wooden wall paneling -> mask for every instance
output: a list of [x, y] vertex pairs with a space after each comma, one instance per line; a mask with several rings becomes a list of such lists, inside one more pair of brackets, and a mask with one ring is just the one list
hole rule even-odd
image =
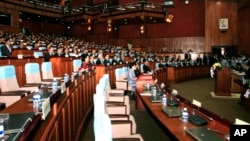
[[[211, 50], [211, 46], [218, 45], [235, 45], [235, 41], [234, 41], [237, 35], [237, 4], [236, 2], [216, 1], [206, 0], [205, 9], [206, 9], [205, 14], [205, 20], [206, 18], [205, 27], [205, 52], [210, 52]], [[221, 32], [221, 30], [219, 30], [219, 19], [221, 18], [228, 18], [229, 23], [229, 27], [228, 28], [225, 32]]]
[[174, 83], [175, 78], [176, 74], [175, 76], [175, 71], [174, 67], [167, 67], [167, 73], [168, 71], [167, 77], [170, 83]]
[[84, 95], [83, 86], [84, 88], [83, 83], [84, 79], [84, 75], [83, 74], [80, 78], [80, 81], [79, 79], [77, 83], [79, 84], [79, 108], [80, 106], [79, 111], [80, 115], [79, 113], [80, 120], [83, 116], [84, 114]]
[[84, 74], [84, 79], [83, 83], [84, 87], [83, 90], [83, 102], [84, 100], [83, 107], [83, 112], [85, 113], [87, 110], [87, 105], [88, 107], [87, 103], [88, 99], [87, 100], [88, 89], [87, 84], [88, 82], [86, 78], [88, 77], [85, 75]]
[[96, 66], [95, 72], [96, 74], [96, 82], [99, 83], [99, 79], [103, 76], [104, 73], [105, 75], [105, 66]]
[[64, 128], [66, 127], [65, 116], [64, 108], [60, 110], [62, 111], [58, 113], [57, 123], [58, 129], [58, 135], [59, 133], [58, 140], [61, 141], [66, 141], [66, 134], [67, 136], [66, 131], [68, 129]]
[[65, 141], [67, 141], [71, 139], [71, 124], [70, 120], [71, 122], [70, 118], [71, 120], [70, 111], [71, 113], [70, 108], [69, 100], [67, 100], [63, 110], [64, 110], [64, 114], [63, 114], [65, 121], [64, 120], [65, 124], [65, 128], [64, 126], [65, 130], [65, 136], [64, 134], [65, 138], [64, 137]]
[[50, 131], [48, 135], [46, 140], [51, 141], [59, 141], [58, 136], [59, 138], [58, 131], [58, 125], [56, 122], [53, 127]]
[[249, 56], [250, 52], [250, 47], [249, 49], [250, 41], [249, 39], [250, 35], [250, 13], [249, 15], [250, 11], [250, 8], [243, 8], [245, 9], [241, 9], [237, 12], [239, 13], [238, 16], [239, 14], [237, 25], [238, 23], [238, 34], [237, 34], [235, 42], [237, 43], [238, 47], [238, 52], [241, 53], [243, 51], [245, 51]]
[[1, 66], [10, 65], [10, 59], [6, 58], [1, 58], [0, 65]]
[[88, 97], [90, 102], [89, 105], [93, 102], [93, 96], [95, 92], [96, 81], [95, 76], [95, 72], [94, 71], [90, 71], [89, 74], [90, 78], [91, 76], [90, 82], [91, 80], [90, 84], [91, 82], [91, 91], [89, 97]]

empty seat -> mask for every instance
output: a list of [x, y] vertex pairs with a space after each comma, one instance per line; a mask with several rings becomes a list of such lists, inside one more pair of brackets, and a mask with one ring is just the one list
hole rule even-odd
[[73, 62], [73, 70], [74, 72], [78, 72], [80, 67], [81, 67], [82, 63], [82, 60], [80, 59], [74, 59]]
[[41, 51], [34, 51], [33, 54], [34, 57], [38, 58], [39, 57], [43, 57], [43, 52]]
[[95, 141], [101, 141], [105, 140], [106, 141], [114, 139], [123, 138], [124, 138], [123, 141], [126, 138], [134, 138], [138, 139], [142, 141], [143, 139], [140, 134], [137, 134], [135, 133], [131, 130], [134, 123], [133, 123], [128, 119], [122, 119], [118, 117], [119, 118], [115, 120], [110, 118], [110, 115], [105, 113], [105, 104], [103, 95], [99, 93], [100, 94], [94, 94], [94, 129]]
[[43, 62], [41, 65], [42, 74], [42, 78], [45, 79], [53, 79], [54, 75], [53, 77], [52, 64], [51, 62]]
[[21, 98], [30, 93], [31, 92], [35, 91], [38, 87], [19, 87], [19, 85], [17, 81], [15, 67], [12, 65], [9, 65], [5, 66], [1, 66], [0, 69], [0, 82], [1, 92], [0, 97], [1, 95], [0, 102], [6, 103], [6, 107], [7, 107], [17, 101]]
[[41, 78], [40, 68], [38, 63], [27, 63], [26, 62], [25, 67], [26, 83], [29, 84], [49, 84], [49, 82], [43, 82]]
[[119, 89], [127, 90], [128, 88], [127, 80], [124, 79], [123, 70], [122, 68], [119, 68], [115, 69], [115, 75], [116, 79], [115, 84], [116, 84], [116, 88]]

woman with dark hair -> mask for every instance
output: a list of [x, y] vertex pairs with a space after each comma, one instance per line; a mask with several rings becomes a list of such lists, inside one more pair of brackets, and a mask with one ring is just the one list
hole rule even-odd
[[89, 56], [84, 56], [84, 58], [82, 58], [83, 61], [80, 68], [79, 67], [79, 71], [82, 70], [87, 70], [92, 68], [89, 64]]
[[130, 95], [132, 99], [135, 99], [136, 83], [137, 77], [135, 75], [136, 64], [133, 62], [129, 64], [129, 70], [127, 76], [128, 86], [131, 90], [131, 95]]

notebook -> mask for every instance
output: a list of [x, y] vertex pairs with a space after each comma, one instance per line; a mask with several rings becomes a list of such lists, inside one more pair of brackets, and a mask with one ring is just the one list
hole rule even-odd
[[189, 128], [185, 130], [186, 132], [198, 141], [224, 141], [224, 139], [211, 130], [206, 129], [208, 128], [202, 127], [198, 127], [196, 128]]
[[155, 103], [159, 103], [162, 102], [162, 96], [150, 96], [149, 98], [151, 102]]
[[164, 113], [168, 115], [168, 117], [181, 117], [182, 116], [182, 112], [179, 107], [163, 107], [162, 110]]

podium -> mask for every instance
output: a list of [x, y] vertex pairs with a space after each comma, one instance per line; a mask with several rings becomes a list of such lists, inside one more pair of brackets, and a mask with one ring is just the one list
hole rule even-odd
[[220, 96], [231, 96], [231, 69], [227, 67], [224, 67], [220, 70], [218, 70], [214, 73], [216, 74], [215, 79], [215, 95]]

